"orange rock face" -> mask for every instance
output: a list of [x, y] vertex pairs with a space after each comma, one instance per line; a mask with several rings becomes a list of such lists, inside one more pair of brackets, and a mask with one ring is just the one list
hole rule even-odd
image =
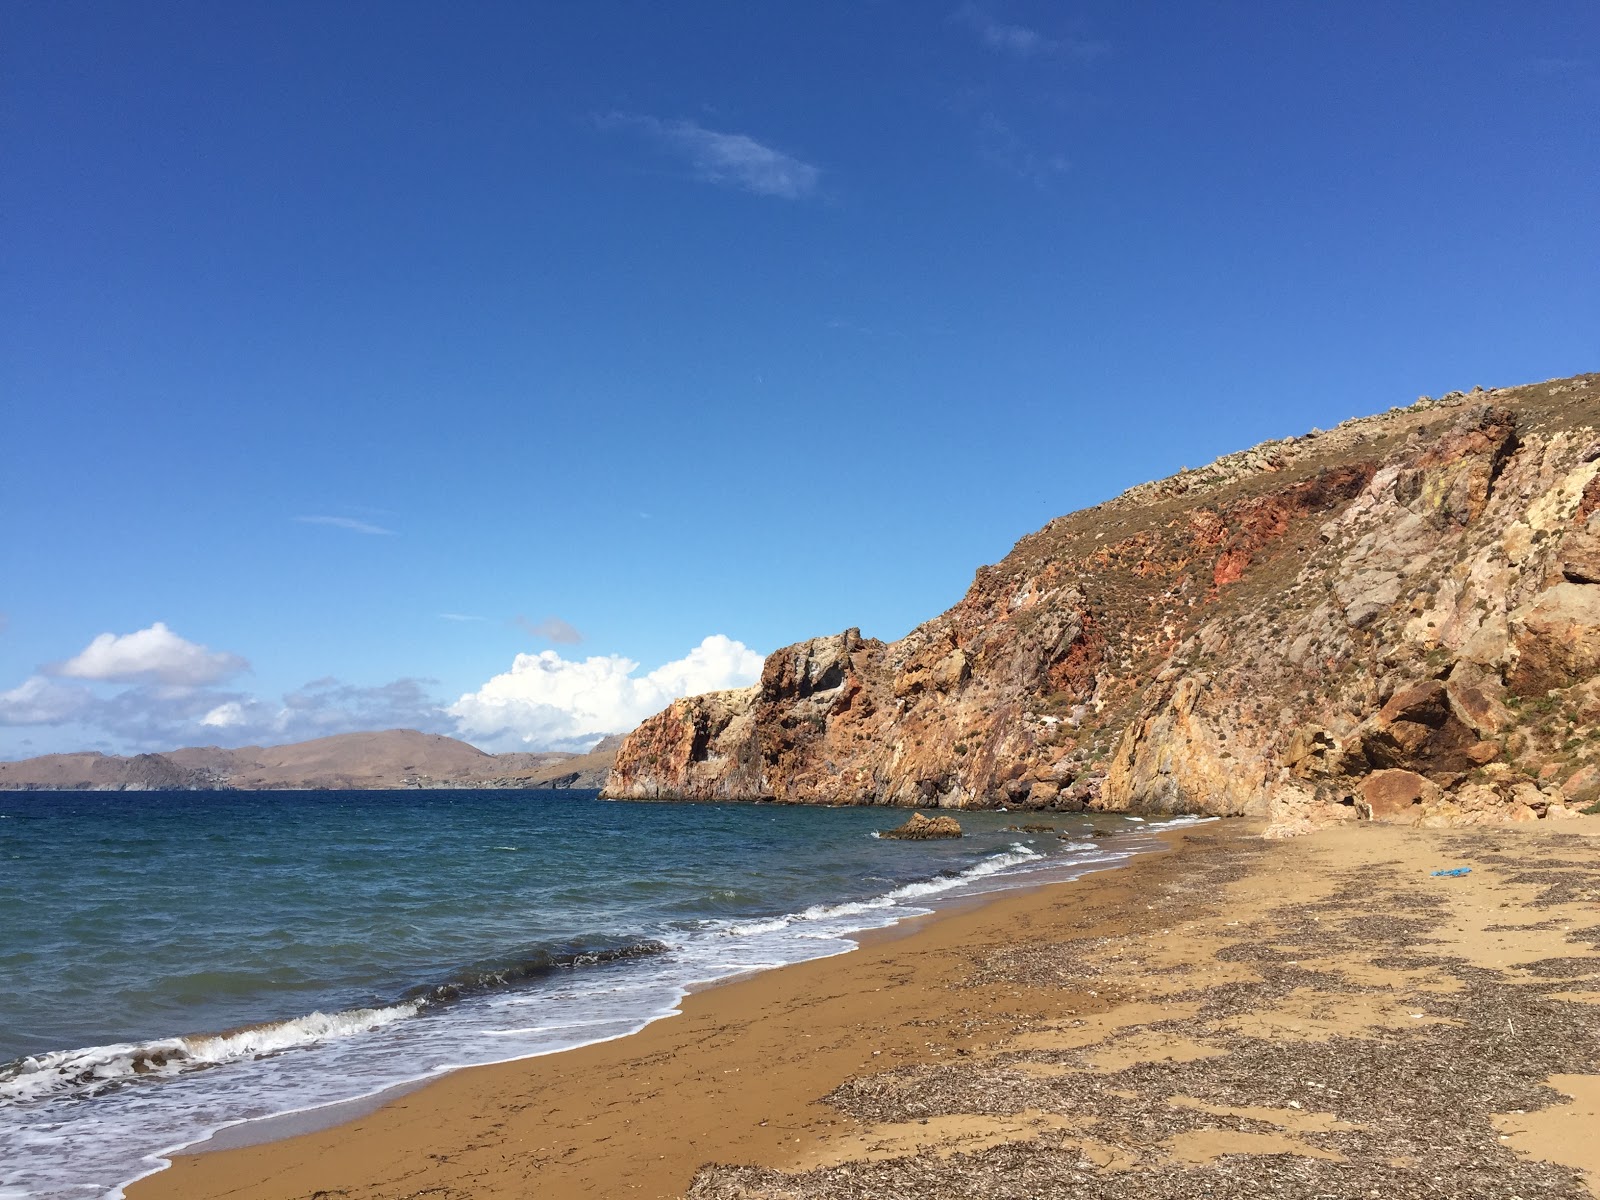
[[1600, 584], [1587, 583], [1600, 467], [1592, 426], [1600, 422], [1600, 375], [1428, 402], [1244, 451], [1052, 522], [978, 573], [961, 603], [891, 644], [848, 631], [777, 650], [753, 688], [678, 701], [627, 738], [606, 789], [608, 795], [962, 808], [984, 806], [1253, 814], [1296, 829], [1385, 811], [1433, 825], [1537, 817], [1562, 798], [1527, 781], [1547, 762], [1560, 761], [1564, 779], [1599, 755]]
[[1359, 786], [1361, 808], [1368, 819], [1389, 823], [1412, 823], [1421, 816], [1421, 807], [1430, 790], [1437, 791], [1427, 778], [1415, 772], [1398, 769], [1387, 769], [1377, 771], [1363, 779]]

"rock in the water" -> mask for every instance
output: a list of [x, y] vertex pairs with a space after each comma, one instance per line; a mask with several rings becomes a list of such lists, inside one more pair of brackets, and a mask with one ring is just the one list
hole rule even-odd
[[915, 812], [905, 823], [896, 829], [880, 831], [880, 838], [903, 840], [924, 840], [962, 837], [963, 833], [959, 823], [953, 818], [945, 815], [929, 818]]

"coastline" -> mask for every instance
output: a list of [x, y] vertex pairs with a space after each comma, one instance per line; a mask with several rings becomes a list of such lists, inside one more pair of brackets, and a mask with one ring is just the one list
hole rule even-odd
[[[1458, 1195], [1593, 1196], [1578, 1172], [1600, 1170], [1584, 1131], [1600, 1095], [1600, 931], [1589, 926], [1600, 887], [1600, 821], [1570, 821], [1558, 831], [1423, 831], [1366, 825], [1331, 829], [1287, 843], [1263, 843], [1238, 821], [1168, 832], [1172, 846], [1070, 882], [1002, 893], [866, 935], [855, 952], [769, 970], [689, 994], [676, 1014], [624, 1038], [545, 1056], [454, 1072], [342, 1124], [259, 1145], [180, 1156], [126, 1189], [130, 1200], [223, 1196], [269, 1200], [316, 1196], [668, 1196], [1025, 1195], [1080, 1189], [1087, 1195], [1262, 1194], [1267, 1180], [1293, 1194], [1428, 1195], [1442, 1173]], [[1435, 879], [1429, 871], [1469, 863], [1467, 877]]]

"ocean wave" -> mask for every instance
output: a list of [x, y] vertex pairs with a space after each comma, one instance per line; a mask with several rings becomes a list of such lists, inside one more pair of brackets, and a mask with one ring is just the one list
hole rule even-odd
[[447, 980], [410, 989], [397, 1003], [325, 1013], [319, 1011], [291, 1019], [254, 1025], [222, 1033], [199, 1034], [50, 1052], [0, 1065], [0, 1107], [61, 1098], [84, 1099], [130, 1085], [160, 1080], [245, 1059], [257, 1059], [373, 1031], [419, 1015], [426, 1009], [539, 979], [560, 971], [664, 954], [671, 947], [652, 939], [634, 939], [603, 945], [572, 942], [507, 963], [481, 964], [464, 968]]
[[[1195, 814], [1186, 814], [1151, 823], [1150, 827], [1153, 829], [1181, 827], [1217, 821], [1220, 817]], [[1133, 820], [1142, 820], [1142, 818], [1129, 818]]]
[[631, 938], [599, 944], [574, 940], [549, 949], [540, 949], [516, 960], [468, 965], [443, 981], [418, 986], [405, 993], [403, 1000], [428, 1004], [446, 1004], [474, 995], [524, 984], [561, 971], [659, 955], [672, 949], [666, 943], [650, 938]]
[[316, 1012], [289, 1020], [261, 1024], [223, 1033], [183, 1036], [133, 1043], [121, 1043], [29, 1056], [0, 1067], [0, 1103], [18, 1104], [57, 1098], [86, 1098], [139, 1081], [159, 1079], [244, 1059], [253, 1059], [367, 1032], [416, 1016], [424, 1002], [416, 1000], [385, 1007], [351, 1009], [330, 1014]]
[[833, 904], [817, 904], [798, 912], [755, 921], [731, 923], [724, 931], [727, 935], [745, 937], [779, 932], [799, 924], [832, 921], [900, 907], [904, 901], [922, 899], [960, 888], [1013, 867], [1043, 859], [1045, 855], [1021, 843], [1015, 843], [1006, 850], [996, 853], [968, 868], [905, 884], [879, 895], [862, 900]]

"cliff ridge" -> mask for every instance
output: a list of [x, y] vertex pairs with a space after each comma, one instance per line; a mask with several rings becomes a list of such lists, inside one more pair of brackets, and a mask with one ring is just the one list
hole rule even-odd
[[1434, 825], [1563, 818], [1600, 796], [1600, 374], [1449, 395], [1235, 453], [1054, 521], [1020, 541], [1001, 563], [981, 568], [960, 603], [891, 644], [849, 630], [775, 651], [754, 687], [679, 700], [627, 736], [603, 792], [610, 797], [765, 800], [948, 808], [993, 807], [1254, 815], [1282, 834], [1352, 817]]

